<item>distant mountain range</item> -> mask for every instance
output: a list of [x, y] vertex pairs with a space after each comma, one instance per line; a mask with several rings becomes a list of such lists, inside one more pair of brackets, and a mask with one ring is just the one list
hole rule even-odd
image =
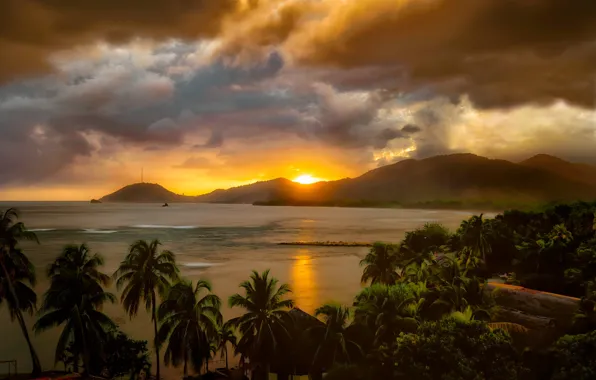
[[596, 200], [596, 166], [568, 162], [557, 157], [541, 154], [518, 163], [496, 159], [491, 159], [471, 154], [452, 154], [419, 160], [409, 159], [369, 171], [358, 177], [307, 185], [303, 185], [281, 178], [223, 190], [218, 190], [199, 196], [186, 196], [175, 194], [157, 184], [140, 183], [127, 186], [99, 200], [103, 202], [185, 202], [236, 203], [282, 205], [361, 205], [365, 206], [402, 205], [420, 205], [442, 203], [501, 203], [506, 204], [574, 200]]

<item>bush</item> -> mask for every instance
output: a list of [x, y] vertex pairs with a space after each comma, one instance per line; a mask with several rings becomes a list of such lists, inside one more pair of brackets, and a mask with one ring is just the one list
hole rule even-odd
[[447, 380], [464, 379], [497, 379], [501, 380], [522, 378], [527, 371], [521, 363], [521, 358], [514, 348], [510, 337], [504, 332], [500, 330], [491, 331], [486, 324], [477, 321], [463, 322], [449, 318], [436, 322], [426, 322], [421, 325], [416, 334], [404, 334], [399, 337], [393, 347], [386, 348], [381, 350], [381, 356], [382, 360], [377, 367], [376, 376], [380, 378], [393, 379], [442, 379]]
[[556, 342], [552, 350], [554, 368], [553, 369], [552, 380], [559, 380], [567, 379], [580, 380], [587, 380], [596, 379], [596, 330], [587, 334], [575, 335], [568, 335], [561, 338]]
[[407, 247], [411, 251], [422, 254], [439, 251], [441, 247], [447, 245], [449, 242], [451, 235], [448, 229], [439, 223], [426, 223], [423, 227], [406, 233], [402, 244]]

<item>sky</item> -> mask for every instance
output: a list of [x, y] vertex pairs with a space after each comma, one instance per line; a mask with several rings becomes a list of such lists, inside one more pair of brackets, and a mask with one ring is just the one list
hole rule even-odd
[[91, 0], [1, 0], [0, 5], [0, 200], [85, 200], [100, 197], [123, 186], [142, 180], [159, 183], [176, 192], [193, 195], [261, 180], [307, 176], [329, 180], [358, 176], [367, 170], [408, 158], [419, 159], [439, 154], [465, 152], [517, 161], [542, 152], [577, 162], [596, 163], [596, 3], [592, 0]]

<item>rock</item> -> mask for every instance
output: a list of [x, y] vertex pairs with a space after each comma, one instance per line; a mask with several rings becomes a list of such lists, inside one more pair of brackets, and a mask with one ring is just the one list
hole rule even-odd
[[93, 204], [98, 204], [102, 203], [101, 201], [96, 199], [93, 199], [89, 202]]

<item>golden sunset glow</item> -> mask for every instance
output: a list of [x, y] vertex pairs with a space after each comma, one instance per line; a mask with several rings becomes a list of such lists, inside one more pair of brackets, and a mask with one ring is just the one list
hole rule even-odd
[[320, 178], [318, 178], [308, 174], [304, 174], [297, 177], [292, 181], [295, 182], [302, 184], [311, 184], [322, 181], [324, 180]]
[[313, 271], [313, 260], [307, 249], [301, 249], [298, 254], [294, 259], [291, 276], [296, 305], [301, 309], [308, 313], [314, 313], [318, 301], [316, 289], [316, 282]]
[[[577, 64], [592, 59], [591, 20], [571, 2], [560, 6], [570, 8], [559, 13], [575, 32], [558, 37], [554, 30], [538, 42], [534, 37], [552, 29], [548, 17], [537, 17], [515, 2], [484, 1], [465, 8], [455, 0], [427, 1], [401, 0], [260, 0], [192, 1], [188, 7], [178, 7], [175, 1], [148, 1], [138, 9], [121, 2], [107, 2], [104, 12], [92, 12], [96, 1], [11, 1], [11, 17], [20, 21], [9, 25], [0, 42], [0, 48], [9, 59], [0, 60], [0, 162], [4, 164], [0, 178], [0, 200], [90, 200], [138, 182], [144, 168], [144, 182], [158, 183], [172, 192], [188, 195], [201, 195], [217, 190], [283, 178], [299, 183], [302, 191], [318, 190], [314, 183], [356, 177], [378, 167], [406, 159], [418, 159], [455, 152], [468, 152], [486, 157], [516, 160], [539, 153], [596, 164], [596, 115], [593, 92], [581, 85], [596, 74], [593, 65]], [[497, 2], [504, 12], [519, 18], [521, 27], [503, 35], [500, 23], [492, 20]], [[486, 82], [486, 67], [499, 75], [489, 86]], [[557, 83], [545, 88], [543, 74], [554, 75]], [[540, 12], [551, 9], [541, 1], [528, 2]], [[122, 38], [112, 43], [115, 24]], [[56, 25], [75, 25], [67, 34]], [[476, 50], [477, 41], [485, 41], [488, 46]], [[559, 50], [563, 37], [568, 55]], [[408, 86], [386, 85], [397, 80]], [[550, 49], [555, 53], [544, 56], [541, 52]]]

